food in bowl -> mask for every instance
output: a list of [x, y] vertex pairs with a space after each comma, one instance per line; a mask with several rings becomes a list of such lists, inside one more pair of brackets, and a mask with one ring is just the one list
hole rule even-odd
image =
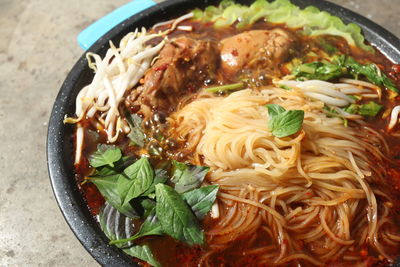
[[360, 28], [354, 24], [345, 24], [338, 18], [312, 7], [302, 9], [284, 0], [268, 1], [258, 0], [248, 7], [225, 0], [218, 6], [210, 6], [203, 10], [196, 9], [176, 19], [155, 25], [150, 29], [136, 30], [123, 38], [117, 47], [112, 42], [104, 57], [87, 53], [89, 67], [95, 72], [92, 82], [80, 91], [76, 100], [76, 113], [67, 115], [64, 122], [74, 124], [75, 166], [77, 182], [93, 215], [110, 241], [141, 264], [157, 266], [253, 266], [296, 265], [309, 266], [388, 265], [399, 255], [400, 230], [398, 225], [399, 175], [399, 121], [398, 89], [400, 82], [400, 66], [392, 63], [375, 48], [365, 42]]

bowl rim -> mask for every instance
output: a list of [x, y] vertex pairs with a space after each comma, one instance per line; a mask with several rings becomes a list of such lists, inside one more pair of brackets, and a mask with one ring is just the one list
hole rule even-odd
[[[78, 188], [74, 177], [71, 145], [72, 127], [63, 123], [64, 115], [69, 113], [74, 106], [74, 100], [77, 93], [87, 79], [84, 75], [88, 70], [85, 54], [91, 52], [102, 54], [106, 49], [109, 40], [118, 40], [130, 30], [141, 25], [148, 27], [159, 21], [163, 21], [182, 14], [186, 11], [198, 7], [203, 7], [213, 4], [218, 4], [221, 0], [170, 0], [158, 4], [130, 17], [113, 28], [100, 38], [84, 53], [72, 68], [61, 87], [55, 101], [49, 120], [47, 136], [47, 166], [53, 192], [59, 207], [67, 223], [75, 235], [84, 247], [98, 263], [104, 266], [137, 266], [130, 257], [114, 246], [108, 245], [108, 240], [89, 211]], [[324, 0], [291, 0], [291, 2], [303, 8], [308, 5], [312, 5], [341, 18], [347, 23], [352, 22], [357, 23], [362, 29], [367, 40], [374, 44], [387, 58], [396, 63], [400, 63], [400, 39], [382, 27], [368, 19], [350, 10]], [[254, 0], [239, 0], [235, 2], [249, 4]], [[400, 266], [397, 262], [395, 266]]]

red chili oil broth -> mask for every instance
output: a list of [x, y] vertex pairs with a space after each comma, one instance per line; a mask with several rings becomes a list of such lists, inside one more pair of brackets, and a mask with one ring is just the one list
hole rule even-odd
[[[281, 24], [274, 24], [262, 22], [258, 22], [253, 25], [239, 30], [233, 26], [217, 29], [210, 23], [203, 23], [186, 21], [180, 24], [193, 27], [192, 33], [177, 30], [169, 34], [169, 39], [181, 35], [185, 35], [197, 39], [205, 39], [220, 40], [226, 37], [251, 29], [264, 29], [283, 28], [298, 36], [302, 45], [299, 54], [319, 49], [316, 39], [300, 35], [298, 30], [291, 30]], [[77, 183], [93, 216], [97, 215], [105, 201], [95, 186], [89, 182], [83, 183], [85, 177], [91, 174], [92, 170], [87, 159], [89, 155], [95, 151], [97, 143], [106, 143], [106, 134], [98, 131], [89, 123], [89, 119], [82, 122], [85, 127], [85, 137], [83, 159], [80, 164], [75, 166]], [[203, 247], [191, 247], [167, 236], [160, 237], [145, 237], [138, 243], [145, 243], [149, 245], [158, 260], [165, 266], [192, 266], [196, 265], [201, 255], [207, 251], [207, 245]], [[380, 112], [377, 117], [366, 119], [367, 125], [382, 134], [388, 142], [390, 149], [389, 160], [387, 164], [388, 175], [387, 180], [391, 186], [392, 204], [396, 207], [400, 206], [400, 137], [394, 137], [387, 132], [388, 118], [381, 119], [383, 112]], [[385, 73], [394, 80], [395, 84], [400, 88], [400, 67], [387, 59], [377, 50], [373, 53], [367, 53], [357, 48], [349, 46], [345, 40], [339, 37], [323, 36], [325, 40], [342, 52], [350, 55], [360, 62], [374, 62]], [[269, 266], [259, 264], [256, 257], [243, 255], [243, 250], [247, 245], [247, 239], [254, 238], [261, 245], [267, 241], [263, 239], [263, 233], [258, 231], [258, 235], [254, 237], [241, 236], [229, 249], [212, 257], [214, 266]], [[367, 266], [376, 266], [385, 265], [386, 261], [376, 261], [376, 256], [365, 248], [358, 251], [353, 252], [358, 255], [362, 255]], [[121, 147], [124, 154], [133, 155], [138, 154], [138, 148], [129, 146], [126, 140], [120, 137], [116, 145]], [[399, 103], [400, 97], [389, 100], [387, 92], [383, 88], [383, 101], [384, 109], [390, 109]], [[208, 216], [202, 223], [204, 230], [216, 222]], [[87, 137], [88, 130], [98, 133], [98, 140], [94, 142]], [[400, 225], [400, 213], [398, 208], [394, 214], [388, 214]], [[343, 266], [338, 262], [330, 262], [327, 266]], [[165, 30], [167, 26], [155, 28], [156, 31]], [[146, 266], [147, 264], [137, 260]]]

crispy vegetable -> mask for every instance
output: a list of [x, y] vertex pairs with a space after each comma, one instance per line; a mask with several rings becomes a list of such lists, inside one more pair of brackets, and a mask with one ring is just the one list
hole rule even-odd
[[343, 37], [351, 45], [356, 46], [368, 52], [374, 52], [372, 47], [365, 44], [365, 40], [360, 27], [354, 23], [346, 24], [339, 18], [317, 8], [313, 6], [309, 6], [304, 9], [299, 8], [288, 0], [276, 0], [272, 2], [265, 0], [256, 0], [252, 5], [248, 6], [237, 4], [233, 1], [229, 0], [223, 0], [219, 6], [209, 6], [203, 11], [197, 8], [194, 12], [194, 18], [206, 22], [213, 22], [216, 27], [228, 26], [237, 22], [236, 27], [240, 28], [252, 24], [260, 19], [264, 19], [268, 22], [277, 23], [285, 23], [292, 28], [303, 28], [303, 34], [311, 36], [320, 36], [328, 34]]

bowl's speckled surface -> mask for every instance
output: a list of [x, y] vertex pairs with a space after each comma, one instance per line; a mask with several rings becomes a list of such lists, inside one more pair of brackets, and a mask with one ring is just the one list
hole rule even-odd
[[[70, 72], [61, 88], [54, 105], [49, 124], [47, 145], [48, 167], [55, 196], [66, 220], [77, 237], [88, 251], [100, 264], [110, 266], [120, 266], [133, 265], [132, 260], [116, 248], [108, 245], [107, 239], [100, 229], [95, 220], [90, 214], [76, 186], [73, 171], [73, 149], [71, 139], [73, 127], [62, 123], [65, 114], [74, 114], [76, 95], [83, 86], [89, 83], [93, 76], [92, 72], [87, 66], [86, 58], [82, 56]], [[108, 40], [113, 40], [115, 44], [126, 34], [134, 28], [143, 26], [148, 27], [161, 20], [166, 20], [183, 14], [195, 7], [201, 7], [219, 2], [218, 0], [171, 0], [158, 5], [130, 18], [113, 29], [91, 47], [89, 51], [103, 55], [107, 48]], [[400, 43], [399, 39], [371, 21], [348, 10], [325, 1], [313, 0], [293, 0], [293, 2], [303, 7], [311, 4], [338, 16], [348, 22], [356, 22], [362, 27], [367, 39], [374, 44], [386, 55], [395, 62], [400, 62]], [[237, 1], [243, 3], [250, 3], [253, 1]]]

